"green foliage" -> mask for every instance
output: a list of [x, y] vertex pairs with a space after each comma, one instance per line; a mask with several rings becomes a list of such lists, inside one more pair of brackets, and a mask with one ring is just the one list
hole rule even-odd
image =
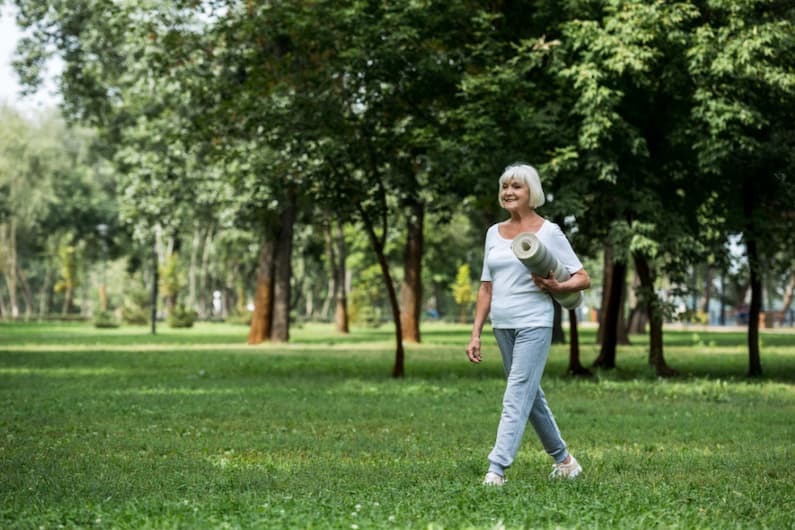
[[380, 267], [377, 263], [360, 271], [348, 297], [349, 305], [349, 318], [352, 323], [363, 323], [375, 327], [380, 326], [383, 320], [383, 312], [382, 308], [386, 301], [386, 295], [384, 291]]
[[[89, 325], [0, 324], [0, 423], [5, 425], [0, 493], [0, 526], [7, 528], [48, 527], [203, 528], [494, 528], [499, 523], [506, 528], [786, 528], [791, 526], [795, 468], [790, 458], [795, 376], [791, 335], [765, 333], [770, 348], [768, 378], [745, 383], [742, 333], [699, 333], [698, 343], [716, 341], [716, 346], [698, 346], [691, 332], [669, 332], [667, 347], [687, 375], [662, 382], [649, 371], [642, 343], [621, 348], [622, 371], [585, 381], [564, 377], [569, 346], [554, 346], [542, 384], [571, 450], [585, 466], [585, 474], [575, 482], [548, 481], [550, 461], [530, 429], [503, 490], [480, 487], [499, 416], [504, 377], [494, 339], [484, 333], [484, 363], [473, 367], [461, 354], [471, 329], [464, 326], [429, 326], [424, 333], [430, 346], [412, 347], [408, 378], [397, 382], [383, 376], [391, 364], [390, 329], [355, 328], [349, 337], [338, 337], [331, 326], [307, 326], [295, 332], [293, 345], [245, 346], [245, 331], [233, 325], [201, 323], [190, 331], [166, 329], [154, 337], [140, 329], [97, 330]], [[595, 354], [594, 329], [580, 329], [584, 349]]]
[[74, 245], [66, 244], [62, 244], [58, 250], [58, 255], [60, 259], [60, 277], [53, 288], [56, 293], [73, 292], [79, 285], [78, 267], [79, 255], [78, 249]]
[[455, 282], [452, 286], [452, 289], [455, 302], [460, 306], [460, 320], [463, 324], [467, 319], [467, 312], [474, 298], [474, 293], [472, 287], [470, 268], [468, 264], [462, 264], [458, 269]]
[[198, 317], [198, 314], [195, 310], [187, 308], [182, 304], [178, 304], [168, 312], [167, 323], [171, 328], [192, 328]]
[[120, 323], [119, 322], [112, 311], [100, 311], [95, 315], [93, 323], [96, 328], [101, 328], [110, 329], [119, 327]]
[[124, 301], [121, 310], [122, 319], [125, 324], [142, 325], [148, 324], [151, 316], [151, 294], [144, 286], [136, 286], [134, 284], [124, 291]]
[[159, 276], [160, 280], [159, 289], [160, 294], [165, 298], [175, 302], [179, 294], [183, 291], [187, 284], [186, 274], [181, 264], [178, 253], [173, 253], [166, 258], [166, 262], [160, 267]]

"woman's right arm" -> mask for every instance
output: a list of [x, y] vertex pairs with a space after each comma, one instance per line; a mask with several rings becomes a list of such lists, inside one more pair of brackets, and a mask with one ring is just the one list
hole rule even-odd
[[492, 282], [488, 281], [482, 281], [477, 296], [475, 311], [475, 318], [471, 338], [466, 350], [469, 360], [474, 363], [481, 363], [480, 338], [485, 322], [490, 310], [492, 294]]

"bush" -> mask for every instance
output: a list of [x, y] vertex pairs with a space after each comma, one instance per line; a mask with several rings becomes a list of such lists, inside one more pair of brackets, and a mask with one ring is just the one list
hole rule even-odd
[[173, 328], [191, 328], [198, 317], [198, 313], [194, 310], [186, 308], [183, 304], [179, 304], [170, 311], [167, 320], [167, 324]]
[[125, 294], [124, 304], [121, 311], [121, 316], [124, 323], [135, 325], [145, 325], [149, 323], [150, 317], [150, 292], [144, 288], [130, 288]]
[[111, 311], [105, 310], [97, 313], [94, 319], [94, 326], [98, 328], [118, 328], [120, 324]]
[[229, 315], [225, 320], [225, 322], [232, 324], [250, 326], [252, 317], [252, 313], [246, 312], [244, 313], [237, 313]]

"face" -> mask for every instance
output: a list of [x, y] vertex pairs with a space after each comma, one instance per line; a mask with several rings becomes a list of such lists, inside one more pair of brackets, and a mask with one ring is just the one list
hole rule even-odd
[[500, 192], [500, 196], [502, 200], [503, 206], [506, 210], [511, 211], [529, 207], [529, 188], [524, 184], [514, 179], [511, 179], [504, 183], [503, 183]]

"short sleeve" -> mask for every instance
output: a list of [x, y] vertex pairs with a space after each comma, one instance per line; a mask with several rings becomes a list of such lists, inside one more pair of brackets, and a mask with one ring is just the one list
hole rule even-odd
[[570, 275], [584, 267], [575, 253], [570, 243], [563, 232], [557, 224], [552, 223], [553, 231], [552, 230], [553, 237], [552, 238], [553, 242], [551, 250], [555, 256], [560, 262]]

